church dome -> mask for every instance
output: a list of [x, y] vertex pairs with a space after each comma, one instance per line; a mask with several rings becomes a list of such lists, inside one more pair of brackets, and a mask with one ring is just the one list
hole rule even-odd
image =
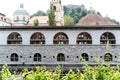
[[23, 9], [19, 9], [15, 11], [14, 14], [28, 14], [27, 10]]
[[23, 4], [20, 4], [20, 8], [15, 11], [14, 14], [30, 14], [27, 12], [28, 11], [24, 9]]

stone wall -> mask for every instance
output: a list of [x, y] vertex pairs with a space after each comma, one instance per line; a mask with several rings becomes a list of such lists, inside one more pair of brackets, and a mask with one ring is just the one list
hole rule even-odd
[[[96, 59], [101, 62], [104, 62], [104, 57], [106, 53], [110, 53], [112, 56], [112, 62], [108, 62], [106, 63], [115, 64], [119, 64], [120, 60], [120, 34], [120, 30], [116, 28], [114, 29], [106, 29], [108, 28], [102, 29], [104, 28], [96, 29], [88, 29], [90, 28], [84, 29], [80, 29], [76, 27], [75, 29], [54, 29], [47, 29], [35, 28], [31, 29], [27, 28], [9, 28], [1, 28], [0, 31], [0, 66], [1, 66], [6, 63], [9, 65], [13, 65], [11, 67], [13, 66], [13, 68], [17, 66], [18, 67], [23, 66], [32, 67], [35, 65], [41, 65], [45, 66], [52, 67], [59, 65], [65, 65], [66, 69], [68, 67], [75, 67], [73, 68], [80, 67], [83, 63], [83, 61], [81, 59], [81, 54], [84, 53], [88, 54], [89, 58], [87, 64], [91, 65], [95, 65], [96, 63]], [[105, 45], [101, 45], [100, 42], [100, 36], [106, 32], [110, 32], [115, 36], [116, 44], [111, 45], [109, 44]], [[47, 44], [41, 45], [40, 44], [36, 45], [30, 44], [30, 39], [31, 35], [35, 33], [35, 32], [39, 32], [43, 34], [45, 37], [45, 43]], [[53, 39], [56, 34], [60, 32], [61, 32], [65, 33], [68, 37], [69, 41], [69, 44], [61, 45], [63, 44], [57, 45], [53, 44]], [[79, 46], [76, 42], [77, 36], [82, 32], [86, 32], [90, 34], [92, 38], [92, 44], [79, 44]], [[17, 44], [11, 45], [13, 44], [7, 44], [7, 39], [9, 35], [10, 34], [14, 32], [16, 32], [20, 34], [22, 38], [22, 44], [18, 45]], [[40, 53], [42, 57], [41, 61], [39, 62], [35, 62], [33, 59], [33, 57], [35, 53]], [[57, 61], [57, 56], [59, 53], [63, 53], [65, 56], [65, 60], [66, 61], [62, 62]], [[19, 57], [19, 60], [15, 62], [10, 60], [11, 56], [12, 53], [16, 53]]]
[[[82, 62], [80, 58], [80, 57], [82, 53], [87, 53], [89, 55], [89, 59], [88, 63], [95, 63], [96, 59], [96, 58], [101, 62], [105, 61], [104, 60], [104, 56], [106, 53], [110, 53], [112, 56], [113, 61], [109, 63], [118, 63], [119, 59], [120, 59], [119, 55], [120, 51], [120, 45], [108, 45], [110, 46], [102, 45], [8, 45], [4, 46], [6, 45], [1, 45], [0, 48], [0, 64], [8, 63], [9, 64], [24, 64], [22, 63], [27, 64], [81, 64]], [[35, 53], [40, 53], [42, 57], [42, 61], [40, 62], [35, 62], [33, 59], [33, 57]], [[18, 54], [19, 58], [18, 62], [14, 62], [10, 61], [10, 57], [12, 53], [14, 53]], [[57, 56], [59, 53], [63, 53], [65, 56], [65, 62], [58, 62], [57, 60]]]

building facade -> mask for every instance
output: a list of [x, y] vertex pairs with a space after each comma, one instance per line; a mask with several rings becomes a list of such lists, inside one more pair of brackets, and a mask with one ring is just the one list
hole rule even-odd
[[89, 26], [91, 27], [86, 26], [68, 27], [60, 26], [58, 27], [1, 27], [0, 30], [0, 64], [1, 66], [6, 63], [8, 64], [10, 68], [18, 69], [25, 68], [23, 67], [33, 68], [38, 65], [39, 66], [46, 66], [47, 68], [54, 69], [56, 66], [61, 65], [66, 69], [70, 68], [77, 69], [75, 68], [80, 68], [83, 64], [83, 62], [85, 62], [89, 65], [93, 65], [97, 64], [96, 59], [100, 62], [103, 63], [109, 63], [113, 65], [119, 64], [120, 60], [120, 34], [119, 36], [120, 31], [120, 27], [118, 26]]
[[[14, 25], [11, 27], [5, 27], [1, 26], [0, 29], [0, 66], [1, 68], [3, 64], [7, 63], [10, 69], [21, 69], [25, 67], [31, 68], [35, 68], [35, 66], [45, 66], [49, 69], [55, 69], [57, 65], [58, 66], [60, 65], [66, 70], [70, 68], [75, 69], [81, 69], [84, 64], [85, 63], [89, 65], [95, 65], [99, 63], [97, 62], [104, 63], [110, 63], [111, 65], [115, 65], [119, 64], [120, 60], [120, 27], [113, 23], [107, 20], [101, 16], [96, 14], [90, 14], [85, 17], [79, 22], [74, 26], [58, 26], [60, 25], [64, 25], [64, 12], [60, 0], [52, 0], [51, 5], [52, 3], [55, 11], [57, 26], [50, 26], [46, 25], [48, 21], [48, 19], [46, 16], [38, 18], [43, 20], [39, 22], [44, 23], [44, 26], [40, 26], [34, 27], [33, 25], [24, 27], [26, 26], [30, 19], [27, 11], [23, 9], [23, 4], [20, 5], [20, 9], [16, 10], [14, 14], [14, 20], [15, 24], [20, 24], [18, 25]], [[32, 25], [32, 22], [34, 19], [31, 22]]]
[[13, 15], [13, 26], [26, 26], [28, 23], [30, 19], [30, 16], [27, 10], [24, 9], [24, 6], [21, 2], [20, 7], [20, 8], [16, 10], [15, 11]]
[[61, 3], [61, 0], [52, 0], [51, 3], [52, 5], [53, 3], [53, 6], [55, 14], [56, 25], [59, 26], [64, 26], [64, 11], [63, 7]]
[[[23, 4], [20, 4], [20, 8], [15, 11], [13, 15], [13, 26], [34, 26], [34, 21], [37, 20], [38, 20], [39, 23], [38, 26], [49, 26], [48, 19], [49, 19], [48, 16], [35, 16], [31, 18], [30, 17], [29, 13], [28, 13], [26, 9], [25, 11]], [[63, 7], [61, 3], [61, 0], [53, 0], [49, 3], [52, 4], [53, 4], [55, 14], [56, 26], [64, 26], [64, 12]]]
[[48, 21], [48, 16], [35, 16], [31, 18], [30, 18], [29, 22], [27, 26], [34, 26], [34, 21], [37, 20], [38, 20], [39, 24], [38, 22], [38, 26], [49, 26]]
[[11, 25], [12, 21], [8, 18], [6, 18], [6, 16], [4, 14], [0, 13], [0, 26], [11, 26], [12, 24]]

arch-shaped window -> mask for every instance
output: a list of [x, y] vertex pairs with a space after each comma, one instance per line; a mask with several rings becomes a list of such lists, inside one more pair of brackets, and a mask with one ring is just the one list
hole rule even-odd
[[53, 6], [53, 10], [56, 11], [56, 6]]
[[53, 43], [56, 44], [69, 44], [68, 36], [64, 33], [62, 32], [57, 33], [54, 37], [54, 39]]
[[19, 21], [19, 17], [17, 15], [16, 20]]
[[86, 32], [84, 32], [80, 33], [77, 37], [77, 42], [76, 40], [77, 44], [92, 44], [92, 39], [91, 35]]
[[12, 53], [10, 58], [12, 62], [13, 61], [18, 61], [18, 55], [16, 53]]
[[37, 62], [41, 61], [42, 57], [41, 58], [41, 54], [37, 53], [34, 55], [34, 61], [39, 61]]
[[34, 33], [31, 37], [30, 42], [30, 44], [45, 44], [45, 38], [43, 34], [39, 32]]
[[64, 61], [65, 61], [65, 55], [63, 53], [59, 53], [57, 56], [57, 61], [61, 62]]
[[7, 44], [22, 44], [22, 38], [20, 34], [16, 32], [14, 32], [10, 34], [7, 39]]
[[112, 61], [112, 55], [110, 53], [106, 53], [104, 57], [104, 61], [108, 62]]
[[87, 53], [83, 53], [82, 55], [81, 53], [82, 60], [89, 61], [89, 57]]
[[23, 21], [25, 21], [25, 17], [23, 17]]
[[107, 44], [109, 41], [109, 44], [115, 44], [116, 42], [115, 37], [112, 33], [108, 32], [106, 32], [102, 34], [100, 38], [100, 44]]

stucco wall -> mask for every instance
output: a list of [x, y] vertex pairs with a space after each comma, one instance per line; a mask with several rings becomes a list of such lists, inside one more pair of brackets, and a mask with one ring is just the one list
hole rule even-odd
[[106, 32], [110, 32], [114, 35], [116, 40], [116, 44], [120, 44], [120, 34], [119, 36], [120, 32], [119, 30], [84, 30], [80, 29], [82, 30], [12, 30], [0, 31], [0, 45], [7, 45], [7, 38], [9, 35], [10, 34], [13, 32], [16, 32], [20, 34], [22, 38], [23, 44], [24, 45], [30, 45], [30, 37], [31, 37], [33, 33], [38, 32], [42, 33], [45, 37], [46, 45], [53, 45], [53, 39], [55, 35], [56, 34], [60, 32], [62, 32], [66, 34], [68, 37], [70, 46], [72, 43], [72, 45], [76, 45], [76, 41], [78, 34], [80, 34], [82, 32], [86, 32], [90, 34], [92, 38], [92, 42], [93, 46], [95, 44], [100, 44], [100, 38], [102, 34]]

